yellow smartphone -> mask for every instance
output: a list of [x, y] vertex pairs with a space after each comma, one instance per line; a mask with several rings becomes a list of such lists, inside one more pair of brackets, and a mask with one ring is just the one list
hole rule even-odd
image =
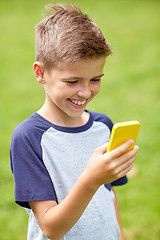
[[139, 130], [140, 126], [140, 125], [139, 121], [129, 121], [127, 122], [122, 122], [114, 124], [113, 128], [112, 129], [110, 138], [109, 143], [107, 150], [107, 152], [109, 152], [114, 149], [116, 148], [125, 142], [130, 139], [133, 139], [134, 141], [134, 142], [126, 151], [126, 152], [130, 151], [134, 147]]

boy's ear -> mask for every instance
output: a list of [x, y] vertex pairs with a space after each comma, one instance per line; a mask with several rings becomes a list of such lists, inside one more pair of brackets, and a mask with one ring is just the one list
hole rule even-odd
[[40, 62], [36, 61], [35, 63], [34, 61], [33, 68], [34, 74], [37, 80], [40, 84], [45, 84], [46, 82], [44, 76], [44, 69], [45, 71], [43, 64]]

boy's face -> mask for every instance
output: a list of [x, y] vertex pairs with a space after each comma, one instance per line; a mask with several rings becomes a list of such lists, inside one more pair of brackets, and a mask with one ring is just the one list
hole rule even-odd
[[58, 63], [56, 67], [50, 71], [45, 71], [44, 73], [46, 97], [46, 101], [48, 109], [58, 116], [59, 115], [61, 119], [69, 120], [73, 118], [76, 119], [80, 119], [85, 110], [86, 106], [94, 97], [98, 93], [100, 89], [101, 78], [103, 75], [103, 69], [105, 62], [105, 57], [95, 59], [81, 60], [73, 64], [69, 63]]

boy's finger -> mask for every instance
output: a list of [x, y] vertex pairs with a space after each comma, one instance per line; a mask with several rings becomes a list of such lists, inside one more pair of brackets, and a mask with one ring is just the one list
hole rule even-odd
[[109, 153], [113, 156], [111, 157], [116, 158], [124, 154], [125, 152], [125, 151], [135, 142], [131, 139], [127, 141], [121, 145], [110, 152]]
[[124, 159], [130, 159], [135, 156], [136, 156], [137, 152], [138, 152], [139, 148], [138, 146], [134, 146], [134, 148], [133, 149], [129, 151], [124, 153], [123, 155], [119, 156], [119, 158], [118, 158], [120, 163], [124, 161]]
[[96, 149], [96, 152], [99, 153], [103, 154], [106, 153], [109, 143], [107, 142], [105, 143], [101, 146]]

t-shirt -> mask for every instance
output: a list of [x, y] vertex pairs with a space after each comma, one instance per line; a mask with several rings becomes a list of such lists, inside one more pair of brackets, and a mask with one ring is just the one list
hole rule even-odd
[[[109, 118], [103, 114], [88, 111], [90, 117], [87, 123], [83, 126], [70, 128], [55, 125], [45, 119], [37, 113], [33, 113], [30, 117], [16, 127], [13, 134], [10, 151], [11, 167], [14, 176], [15, 186], [15, 200], [17, 204], [26, 208], [29, 215], [28, 232], [28, 240], [38, 240], [47, 239], [44, 235], [39, 227], [34, 215], [28, 204], [29, 201], [54, 200], [59, 203], [66, 197], [73, 187], [84, 170], [95, 149], [109, 140], [110, 134], [113, 124]], [[103, 185], [99, 188], [88, 205], [86, 209], [78, 221], [64, 237], [63, 240], [113, 240], [119, 240], [119, 229], [115, 214], [114, 203], [114, 195], [110, 187], [116, 185], [121, 185], [127, 182], [126, 176], [125, 176], [111, 183]]]

